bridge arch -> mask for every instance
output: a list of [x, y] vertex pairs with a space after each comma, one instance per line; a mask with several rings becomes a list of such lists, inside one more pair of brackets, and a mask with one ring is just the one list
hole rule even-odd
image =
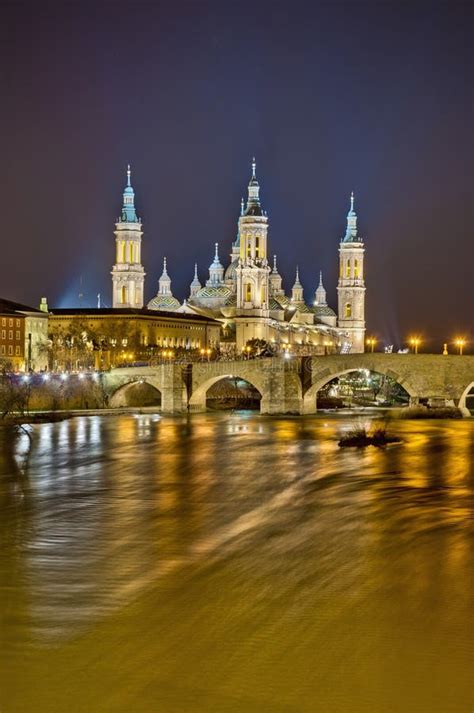
[[[366, 370], [367, 366], [336, 369], [333, 373], [326, 374], [318, 378], [316, 373], [316, 379], [303, 395], [303, 413], [309, 414], [316, 412], [316, 405], [317, 393], [326, 385], [335, 379], [345, 375], [345, 374], [358, 372]], [[385, 370], [380, 368], [372, 369], [371, 367], [370, 372], [377, 373], [392, 379], [404, 389], [408, 393], [410, 400], [414, 400], [418, 398], [417, 390], [408, 382], [396, 373], [389, 369]]]
[[113, 391], [109, 397], [109, 408], [131, 407], [161, 406], [162, 396], [161, 391], [153, 379], [145, 378], [140, 378], [129, 381], [120, 385]]
[[466, 387], [461, 396], [458, 407], [461, 411], [464, 416], [471, 416], [471, 412], [468, 407], [467, 400], [468, 396], [472, 396], [474, 402], [474, 380]]
[[259, 393], [261, 398], [260, 405], [263, 398], [265, 390], [262, 385], [258, 383], [259, 379], [254, 379], [246, 373], [232, 372], [234, 373], [225, 373], [213, 376], [208, 378], [193, 390], [193, 392], [189, 400], [189, 411], [205, 411], [207, 407], [206, 404], [207, 393], [214, 385], [220, 381], [228, 379], [238, 379], [246, 382], [254, 388]]

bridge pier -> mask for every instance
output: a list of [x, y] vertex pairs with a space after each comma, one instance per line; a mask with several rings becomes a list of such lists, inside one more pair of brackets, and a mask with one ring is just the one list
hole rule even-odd
[[302, 414], [303, 404], [301, 382], [299, 376], [298, 369], [293, 369], [292, 364], [288, 364], [281, 360], [273, 359], [272, 368], [268, 370], [267, 375], [265, 392], [262, 395], [260, 410], [262, 414]]
[[181, 365], [167, 364], [161, 366], [159, 372], [159, 387], [161, 394], [161, 412], [165, 414], [172, 414], [186, 412], [186, 407], [182, 371]]

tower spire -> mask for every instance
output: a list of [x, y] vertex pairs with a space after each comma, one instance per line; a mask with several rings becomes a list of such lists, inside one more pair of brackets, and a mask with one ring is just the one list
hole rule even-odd
[[363, 242], [361, 237], [358, 235], [357, 220], [357, 215], [354, 209], [354, 192], [351, 192], [350, 201], [350, 209], [347, 215], [347, 226], [346, 233], [343, 239], [343, 242]]
[[322, 271], [320, 271], [319, 278], [319, 284], [316, 290], [315, 295], [315, 304], [318, 306], [327, 306], [327, 300], [326, 291], [323, 284]]
[[291, 298], [293, 302], [299, 303], [303, 303], [303, 287], [299, 279], [299, 265], [296, 268], [296, 277], [295, 282], [292, 289], [292, 296]]
[[256, 177], [256, 161], [254, 156], [251, 163], [252, 172], [248, 187], [248, 196], [247, 205], [243, 215], [262, 216], [264, 214], [261, 208], [259, 196], [259, 191], [260, 189], [258, 181]]
[[209, 279], [206, 284], [208, 286], [216, 286], [221, 284], [223, 280], [224, 274], [224, 269], [222, 264], [220, 263], [218, 251], [218, 244], [216, 241], [215, 246], [215, 252], [214, 259], [212, 263], [209, 268]]
[[200, 290], [202, 286], [199, 280], [198, 276], [197, 267], [197, 263], [195, 263], [194, 273], [194, 277], [190, 285], [190, 298], [191, 298]]
[[126, 173], [127, 181], [123, 194], [123, 204], [122, 209], [121, 222], [134, 223], [140, 222], [138, 216], [137, 218], [134, 202], [135, 196], [133, 188], [131, 184], [131, 173], [130, 164], [128, 164]]

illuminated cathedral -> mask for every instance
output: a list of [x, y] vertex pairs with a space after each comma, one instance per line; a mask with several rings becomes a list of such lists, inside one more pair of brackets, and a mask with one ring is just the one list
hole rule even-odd
[[[268, 238], [269, 219], [261, 204], [259, 183], [256, 174], [256, 163], [253, 159], [247, 201], [242, 200], [236, 238], [232, 243], [229, 263], [226, 268], [220, 261], [218, 242], [214, 247], [214, 258], [210, 266], [208, 279], [202, 284], [195, 264], [188, 298], [181, 304], [172, 292], [167, 262], [165, 257], [157, 295], [147, 303], [147, 309], [161, 312], [199, 314], [221, 321], [221, 349], [230, 354], [241, 352], [251, 340], [257, 339], [273, 346], [275, 352], [290, 350], [297, 353], [363, 352], [365, 339], [364, 241], [358, 232], [353, 193], [350, 200], [346, 232], [339, 245], [338, 313], [328, 305], [321, 271], [313, 299], [306, 303], [297, 266], [295, 280], [289, 296], [285, 293], [282, 278], [278, 271], [276, 254], [269, 261]], [[141, 261], [142, 223], [136, 212], [130, 170], [128, 166], [127, 183], [124, 191], [122, 213], [116, 224], [116, 261], [112, 270], [113, 308], [143, 309], [145, 272]]]

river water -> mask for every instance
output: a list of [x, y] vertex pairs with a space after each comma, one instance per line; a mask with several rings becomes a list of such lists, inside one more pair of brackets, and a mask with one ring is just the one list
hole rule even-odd
[[474, 705], [473, 547], [474, 421], [399, 421], [391, 428], [404, 442], [384, 449], [339, 449], [337, 439], [354, 421], [346, 417], [265, 417], [252, 413], [217, 413], [177, 417], [152, 415], [84, 417], [31, 427], [31, 441], [25, 434], [15, 438], [0, 429], [0, 713], [471, 713]]

